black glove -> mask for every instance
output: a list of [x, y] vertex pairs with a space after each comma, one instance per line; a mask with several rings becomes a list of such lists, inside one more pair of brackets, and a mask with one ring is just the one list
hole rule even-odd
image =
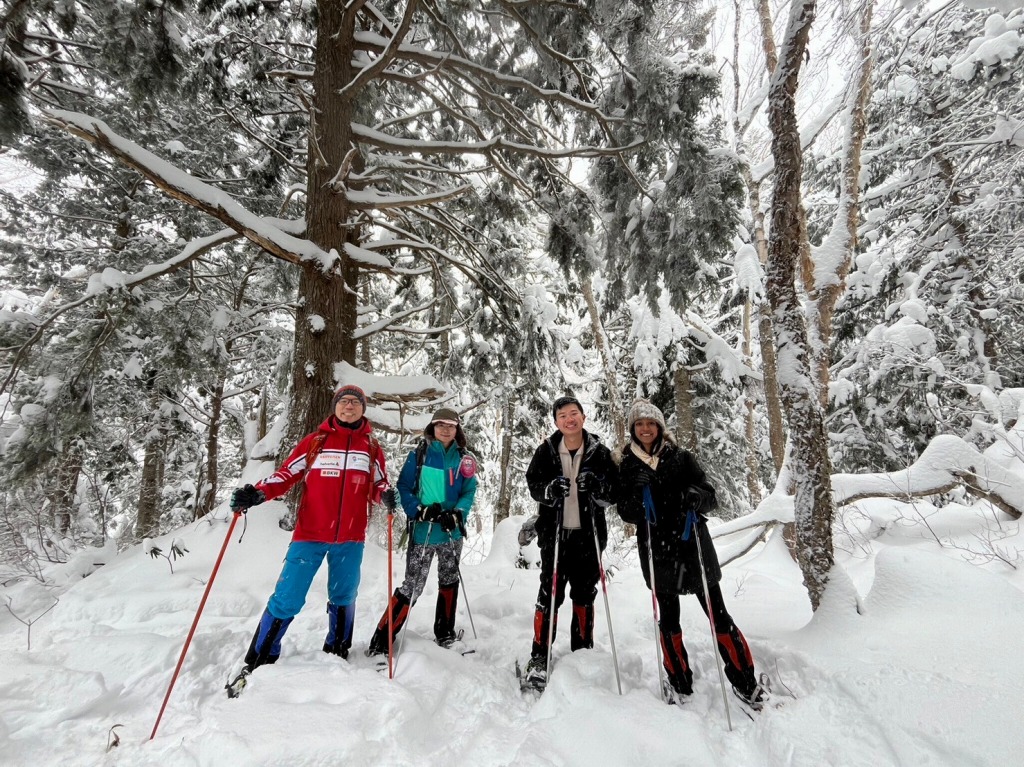
[[559, 476], [552, 480], [546, 487], [544, 493], [545, 499], [549, 501], [555, 501], [569, 496], [570, 492], [570, 483], [569, 479], [563, 476]]
[[433, 503], [424, 507], [420, 507], [419, 514], [419, 518], [423, 521], [435, 523], [439, 522], [440, 518], [443, 513], [443, 509], [440, 503]]
[[263, 503], [267, 499], [263, 491], [256, 489], [251, 483], [246, 485], [233, 491], [230, 502], [231, 511], [235, 513], [244, 513], [250, 508]]
[[593, 495], [601, 495], [603, 484], [597, 475], [589, 471], [583, 471], [576, 478], [577, 492]]
[[686, 489], [684, 496], [684, 505], [687, 510], [692, 510], [698, 513], [703, 514], [711, 509], [714, 492], [695, 485]]
[[389, 488], [383, 492], [381, 498], [383, 504], [389, 513], [394, 512], [397, 507], [398, 501], [398, 496], [397, 491], [392, 488]]
[[638, 487], [642, 487], [654, 484], [656, 480], [656, 471], [646, 464], [641, 464], [638, 469], [634, 481]]
[[462, 516], [456, 511], [449, 511], [441, 514], [438, 521], [443, 531], [450, 533], [456, 529], [459, 526], [457, 516]]

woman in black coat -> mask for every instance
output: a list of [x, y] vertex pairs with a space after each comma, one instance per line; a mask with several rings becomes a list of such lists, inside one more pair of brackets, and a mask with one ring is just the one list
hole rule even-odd
[[[716, 635], [727, 677], [740, 697], [753, 705], [759, 705], [765, 694], [758, 682], [750, 649], [725, 606], [720, 586], [721, 568], [707, 527], [705, 514], [717, 505], [715, 491], [693, 455], [675, 444], [666, 430], [664, 415], [656, 406], [645, 400], [637, 400], [630, 409], [628, 421], [631, 439], [615, 456], [619, 463], [617, 510], [623, 520], [636, 525], [642, 571], [648, 587], [654, 589], [659, 611], [659, 630], [664, 666], [672, 690], [679, 695], [692, 694], [692, 674], [683, 641], [680, 619], [679, 594], [695, 594], [705, 612], [713, 615]], [[699, 539], [709, 593], [705, 596], [700, 570], [700, 558], [696, 543]], [[696, 513], [687, 517], [692, 508]]]

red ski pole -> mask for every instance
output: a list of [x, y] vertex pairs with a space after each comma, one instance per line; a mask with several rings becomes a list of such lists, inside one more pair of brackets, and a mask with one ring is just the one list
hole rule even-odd
[[175, 683], [182, 666], [206, 602], [210, 592], [236, 523], [242, 512], [235, 512], [226, 535], [189, 632], [180, 655], [151, 734], [149, 739], [152, 740], [155, 736]]

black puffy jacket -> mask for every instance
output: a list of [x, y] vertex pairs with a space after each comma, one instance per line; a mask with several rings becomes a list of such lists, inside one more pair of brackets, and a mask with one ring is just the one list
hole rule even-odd
[[[589, 495], [581, 493], [580, 500], [581, 531], [592, 537], [595, 525], [601, 550], [605, 548], [607, 541], [607, 529], [604, 508], [612, 503], [612, 494], [616, 479], [617, 469], [609, 450], [596, 436], [584, 430], [583, 454], [579, 472], [594, 472], [601, 484], [599, 491]], [[563, 475], [559, 449], [563, 434], [556, 431], [537, 448], [526, 473], [527, 482], [531, 495], [539, 504], [536, 526], [540, 546], [553, 545], [554, 533], [557, 523], [558, 505], [547, 501], [544, 495], [546, 486], [555, 478]]]
[[[702, 592], [696, 536], [699, 535], [708, 584], [717, 583], [721, 578], [721, 570], [704, 514], [717, 506], [714, 489], [708, 482], [694, 455], [667, 440], [661, 452], [654, 480], [650, 484], [657, 523], [650, 526], [650, 535], [653, 540], [653, 557], [656, 591], [664, 593], [690, 594]], [[616, 499], [617, 510], [622, 519], [637, 526], [641, 565], [646, 584], [650, 587], [648, 528], [643, 500], [643, 487], [637, 481], [640, 475], [649, 469], [627, 446], [621, 452]], [[687, 540], [683, 540], [687, 507], [684, 494], [691, 486], [699, 488], [705, 495], [705, 501], [698, 515], [698, 521]]]

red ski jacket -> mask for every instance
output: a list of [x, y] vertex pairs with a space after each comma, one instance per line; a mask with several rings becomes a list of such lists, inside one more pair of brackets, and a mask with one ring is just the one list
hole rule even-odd
[[[332, 415], [320, 425], [317, 431], [303, 438], [276, 472], [255, 485], [269, 500], [280, 497], [304, 477], [305, 487], [297, 514], [297, 521], [292, 540], [314, 542], [364, 542], [370, 504], [379, 502], [383, 491], [389, 486], [383, 453], [378, 443], [370, 436], [372, 428], [370, 422], [364, 418], [361, 425], [353, 429], [343, 427]], [[312, 466], [306, 467], [311, 458]]]

